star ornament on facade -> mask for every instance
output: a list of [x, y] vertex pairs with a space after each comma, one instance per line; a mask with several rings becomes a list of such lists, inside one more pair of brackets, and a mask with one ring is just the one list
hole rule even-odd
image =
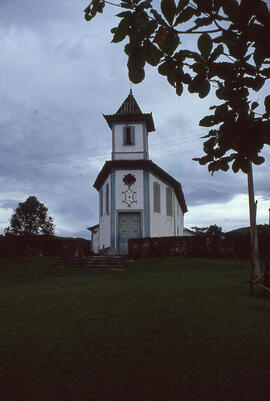
[[129, 207], [131, 207], [132, 204], [137, 203], [137, 200], [135, 198], [137, 192], [132, 190], [130, 187], [125, 191], [121, 191], [122, 195], [122, 203], [124, 203]]

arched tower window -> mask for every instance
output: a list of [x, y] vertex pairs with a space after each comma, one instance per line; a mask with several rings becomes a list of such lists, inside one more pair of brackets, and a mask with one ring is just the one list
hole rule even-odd
[[131, 145], [135, 145], [135, 127], [130, 127], [128, 126], [123, 128], [123, 145], [129, 146]]

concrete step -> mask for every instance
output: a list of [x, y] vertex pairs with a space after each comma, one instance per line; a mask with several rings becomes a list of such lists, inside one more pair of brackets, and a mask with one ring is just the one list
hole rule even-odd
[[92, 256], [81, 258], [82, 257], [72, 258], [72, 260], [68, 263], [71, 265], [76, 268], [126, 268], [129, 263], [133, 261], [125, 256], [117, 255], [102, 255], [100, 256]]

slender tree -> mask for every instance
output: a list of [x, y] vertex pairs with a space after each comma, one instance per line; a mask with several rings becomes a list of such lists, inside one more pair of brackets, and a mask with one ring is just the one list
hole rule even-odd
[[[266, 2], [262, 0], [178, 0], [165, 0], [152, 2], [152, 0], [123, 0], [119, 3], [101, 0], [93, 0], [85, 10], [85, 18], [88, 22], [99, 13], [102, 13], [106, 4], [113, 5], [124, 10], [116, 15], [120, 20], [119, 24], [111, 30], [113, 35], [112, 42], [117, 43], [125, 40], [124, 50], [128, 57], [127, 63], [130, 80], [134, 83], [140, 83], [145, 77], [144, 67], [146, 63], [158, 68], [159, 74], [163, 75], [175, 89], [178, 96], [182, 95], [184, 87], [201, 98], [206, 97], [212, 88], [216, 95], [216, 104], [210, 107], [211, 113], [200, 120], [199, 125], [203, 127], [209, 127], [209, 133], [204, 137], [203, 150], [205, 155], [192, 159], [203, 165], [208, 165], [208, 169], [212, 174], [219, 170], [227, 171], [231, 167], [234, 172], [243, 171], [248, 177], [249, 199], [250, 209], [252, 269], [251, 281], [260, 275], [257, 245], [256, 220], [256, 210], [253, 187], [252, 164], [262, 164], [264, 160], [260, 153], [264, 146], [270, 144], [270, 94], [263, 99], [261, 94], [263, 86], [270, 77], [270, 48], [269, 44], [270, 30], [270, 14]], [[189, 34], [197, 43], [197, 51], [184, 48], [181, 38]]]
[[43, 204], [34, 196], [30, 196], [23, 202], [19, 203], [19, 206], [15, 209], [10, 221], [10, 226], [4, 231], [7, 233], [11, 233], [17, 235], [37, 234], [52, 235], [54, 234], [54, 230], [55, 228], [52, 217], [48, 216], [48, 208]]

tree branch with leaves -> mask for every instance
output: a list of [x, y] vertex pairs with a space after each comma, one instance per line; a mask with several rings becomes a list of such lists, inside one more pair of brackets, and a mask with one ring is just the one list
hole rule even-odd
[[[212, 174], [219, 170], [227, 171], [231, 167], [235, 173], [240, 170], [250, 175], [252, 163], [259, 165], [265, 161], [260, 154], [264, 146], [270, 144], [270, 94], [261, 99], [262, 89], [270, 77], [270, 48], [269, 44], [270, 30], [270, 13], [264, 0], [179, 0], [176, 4], [175, 0], [162, 0], [153, 4], [152, 0], [123, 0], [118, 4], [100, 0], [93, 0], [85, 10], [85, 19], [89, 21], [104, 10], [105, 5], [113, 5], [124, 10], [116, 15], [120, 20], [119, 24], [111, 30], [113, 44], [125, 41], [124, 50], [128, 58], [127, 63], [130, 81], [136, 84], [142, 82], [145, 76], [144, 67], [148, 64], [158, 69], [159, 74], [163, 75], [175, 89], [178, 96], [182, 95], [184, 88], [201, 98], [205, 98], [211, 90], [215, 91], [217, 103], [209, 108], [211, 113], [200, 120], [199, 125], [203, 127], [209, 127], [209, 133], [204, 137], [203, 148], [204, 155], [193, 159], [203, 165], [208, 165], [208, 169]], [[197, 51], [185, 49], [181, 39], [185, 35], [193, 35], [197, 45]], [[259, 100], [253, 98], [257, 91]], [[259, 106], [262, 112], [255, 112]]]

